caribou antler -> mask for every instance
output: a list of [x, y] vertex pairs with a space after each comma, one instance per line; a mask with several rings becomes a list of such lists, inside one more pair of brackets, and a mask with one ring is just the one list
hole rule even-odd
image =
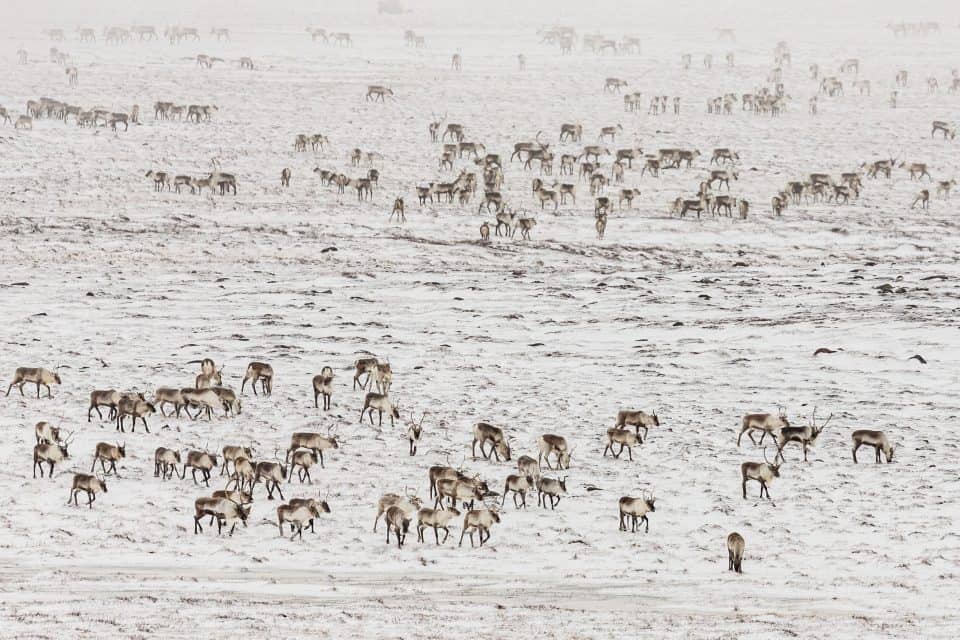
[[[815, 413], [816, 415], [816, 406], [814, 408], [811, 420], [812, 424], [810, 425], [815, 428], [817, 427]], [[833, 414], [831, 413], [823, 424], [823, 425], [818, 428], [821, 430], [823, 430], [832, 418]]]

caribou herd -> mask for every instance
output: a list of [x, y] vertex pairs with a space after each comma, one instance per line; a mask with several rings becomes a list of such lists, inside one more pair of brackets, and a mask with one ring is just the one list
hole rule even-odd
[[[530, 207], [559, 214], [561, 208], [577, 211], [580, 184], [593, 198], [594, 228], [602, 241], [615, 203], [621, 216], [635, 210], [635, 201], [643, 211], [651, 207], [639, 185], [625, 186], [629, 178], [658, 180], [665, 171], [695, 171], [690, 195], [675, 196], [665, 210], [683, 219], [689, 214], [745, 218], [757, 210], [745, 196], [730, 194], [731, 182], [740, 179], [742, 159], [736, 149], [716, 146], [705, 167], [696, 148], [646, 148], [633, 124], [568, 122], [559, 123], [559, 138], [552, 142], [540, 130], [534, 137], [515, 142], [511, 154], [492, 153], [485, 142], [471, 137], [469, 123], [449, 121], [446, 113], [433, 116], [427, 127], [430, 141], [441, 146], [436, 160], [439, 175], [405, 188], [413, 191], [420, 206], [444, 204], [467, 208], [476, 197], [479, 211], [493, 212], [497, 220], [480, 222], [481, 241], [489, 241], [491, 224], [495, 224], [496, 234], [530, 240], [538, 220], [517, 197], [517, 189], [508, 189], [506, 175], [517, 160], [521, 172], [535, 172]], [[891, 176], [892, 167], [902, 168], [911, 179], [933, 179], [926, 162], [868, 160], [837, 177], [821, 170], [810, 174], [819, 178], [791, 181], [770, 196], [770, 213], [781, 217], [790, 205], [847, 205], [861, 197], [864, 177]], [[790, 44], [780, 40], [773, 49], [772, 66], [763, 83], [746, 91], [727, 91], [706, 101], [707, 114], [731, 116], [744, 111], [776, 117], [787, 111], [794, 98], [786, 90], [785, 70], [793, 66]], [[128, 112], [95, 107], [88, 110], [49, 97], [29, 101], [20, 116], [0, 106], [0, 120], [29, 131], [40, 118], [66, 120], [72, 115], [79, 127], [117, 127], [141, 123], [137, 104]], [[814, 94], [808, 99], [809, 113], [815, 116], [821, 112], [825, 100], [844, 100], [846, 86], [869, 98], [873, 84], [862, 75], [868, 67], [862, 59], [849, 56], [830, 66], [812, 62], [807, 70]], [[572, 26], [552, 26], [537, 31], [540, 46], [559, 46], [561, 55], [570, 54], [576, 45], [597, 55], [635, 55], [641, 52], [641, 40], [631, 33], [618, 38], [601, 33], [580, 34]], [[375, 157], [385, 165], [353, 178], [335, 167], [313, 169], [322, 187], [332, 188], [339, 197], [350, 187], [360, 203], [372, 202], [382, 172], [393, 169], [383, 156], [354, 150], [341, 156], [357, 167], [364, 158], [372, 166]], [[216, 169], [207, 175], [176, 174], [165, 169], [150, 169], [146, 174], [157, 192], [228, 194], [236, 194], [237, 179]], [[156, 121], [184, 120], [195, 123], [211, 123], [218, 106], [155, 101], [153, 114]], [[625, 112], [639, 115], [646, 101], [636, 79], [608, 75], [601, 83], [603, 94], [622, 94]], [[132, 27], [105, 27], [100, 36], [106, 44], [123, 44], [158, 39], [156, 27], [136, 24]], [[320, 133], [295, 135], [294, 148], [296, 152], [337, 153], [337, 142]], [[200, 42], [203, 31], [195, 26], [168, 25], [162, 34], [172, 45]], [[651, 95], [646, 115], [680, 114], [681, 96]], [[343, 47], [354, 46], [352, 34], [308, 26], [310, 39]], [[370, 84], [364, 95], [365, 102], [381, 104], [401, 100], [388, 84]], [[937, 23], [890, 23], [894, 36], [937, 33]], [[64, 66], [71, 87], [79, 83], [78, 67], [69, 55], [52, 47], [49, 60]], [[930, 134], [951, 142], [955, 137], [955, 124], [935, 118]], [[402, 194], [395, 194], [389, 221], [407, 222]], [[890, 105], [896, 107], [898, 93], [908, 86], [908, 71], [897, 70]], [[100, 43], [95, 28], [76, 27], [76, 40], [88, 44]], [[404, 45], [423, 49], [424, 37], [409, 29], [403, 33]], [[215, 42], [232, 40], [229, 28], [213, 26], [207, 36]], [[954, 178], [939, 176], [936, 195], [948, 199]], [[930, 189], [919, 190], [910, 207], [930, 208]], [[222, 58], [206, 54], [195, 54], [196, 65], [207, 70]], [[68, 31], [50, 28], [44, 32], [52, 42], [65, 42]], [[281, 188], [290, 188], [293, 171], [288, 166], [279, 171]], [[732, 28], [716, 28], [717, 41], [736, 41]], [[679, 68], [685, 73], [693, 68], [693, 53], [683, 52]], [[960, 92], [960, 71], [952, 69], [948, 90]], [[928, 93], [939, 91], [939, 79], [932, 74], [924, 80]], [[713, 53], [703, 53], [703, 69], [712, 70]], [[451, 69], [462, 70], [462, 54], [453, 54]], [[246, 56], [239, 60], [241, 68], [254, 70], [253, 60]], [[734, 67], [733, 51], [724, 53], [727, 69]], [[617, 139], [632, 136], [632, 144], [616, 146]], [[584, 133], [597, 136], [592, 144], [582, 144]], [[21, 64], [29, 61], [27, 51], [19, 51]], [[521, 71], [525, 68], [527, 56], [519, 53]]]
[[[573, 443], [564, 435], [543, 432], [528, 451], [533, 455], [516, 455], [523, 446], [506, 427], [479, 420], [464, 438], [470, 456], [506, 468], [502, 494], [492, 489], [497, 483], [465, 468], [466, 456], [457, 467], [447, 461], [427, 468], [428, 493], [433, 505], [427, 507], [417, 491], [406, 486], [403, 493], [385, 493], [377, 503], [373, 530], [383, 518], [388, 541], [403, 549], [411, 524], [415, 522], [418, 542], [425, 543], [425, 530], [433, 529], [435, 545], [445, 544], [456, 519], [462, 518], [459, 546], [468, 536], [472, 545], [483, 546], [491, 540], [493, 527], [503, 520], [508, 496], [517, 510], [528, 509], [527, 495], [536, 492], [538, 508], [554, 512], [571, 493], [570, 471], [576, 472]], [[331, 427], [325, 432], [293, 431], [288, 444], [278, 443], [269, 456], [249, 443], [222, 444], [211, 448], [209, 443], [183, 451], [159, 445], [153, 453], [154, 475], [160, 482], [185, 479], [189, 470], [192, 484], [208, 488], [217, 468], [225, 488], [195, 499], [194, 533], [203, 533], [203, 520], [216, 521], [218, 533], [234, 534], [238, 523], [246, 527], [252, 511], [257, 484], [262, 484], [268, 500], [286, 500], [277, 510], [278, 533], [302, 540], [304, 527], [315, 533], [315, 522], [332, 510], [325, 496], [286, 499], [283, 488], [296, 478], [300, 486], [314, 484], [313, 467], [325, 468], [325, 456], [335, 456], [344, 443], [363, 436], [363, 427], [349, 438]], [[191, 387], [159, 386], [152, 395], [136, 390], [97, 389], [89, 393], [88, 423], [95, 410], [99, 419], [114, 421], [117, 432], [124, 432], [124, 418], [129, 416], [133, 435], [138, 419], [149, 434], [147, 417], [159, 413], [167, 419], [212, 420], [220, 410], [224, 421], [242, 413], [241, 398], [249, 382], [251, 393], [271, 398], [276, 374], [271, 364], [253, 360], [245, 367], [238, 392], [224, 384], [224, 368], [208, 358], [192, 362], [200, 365]], [[777, 413], [747, 413], [732, 448], [741, 447], [744, 434], [761, 452], [764, 460], [741, 463], [742, 499], [748, 499], [747, 483], [759, 484], [759, 498], [771, 499], [770, 487], [786, 463], [785, 451], [792, 442], [799, 447], [805, 463], [834, 415], [819, 423], [815, 407], [806, 426], [792, 424], [783, 406]], [[359, 358], [352, 364], [351, 391], [363, 393], [359, 420], [382, 432], [385, 412], [392, 431], [397, 429], [396, 421], [407, 419], [401, 433], [408, 442], [407, 455], [416, 456], [424, 433], [425, 410], [418, 421], [391, 393], [395, 374], [389, 361], [372, 355]], [[658, 412], [623, 408], [600, 440], [605, 444], [601, 457], [618, 461], [626, 448], [628, 464], [651, 437], [666, 437]], [[107, 477], [121, 482], [119, 465], [128, 458], [128, 441], [97, 442], [89, 471], [74, 473], [69, 499], [75, 505], [81, 491], [87, 495], [87, 507], [92, 508], [98, 494], [107, 492]], [[77, 432], [43, 420], [34, 426], [33, 477], [53, 479], [56, 468], [67, 463]], [[617, 500], [619, 530], [648, 533], [657, 500], [651, 488], [643, 488], [639, 497], [626, 495]], [[34, 384], [40, 400], [42, 386], [52, 398], [51, 385], [64, 384], [57, 369], [18, 367], [6, 391]], [[851, 432], [853, 463], [861, 446], [873, 446], [876, 462], [893, 462], [894, 448], [884, 431], [859, 429]], [[318, 397], [324, 397], [323, 412], [331, 410], [336, 378], [333, 367], [325, 366], [310, 382], [315, 408], [320, 409]], [[730, 570], [740, 572], [744, 546], [743, 536], [733, 533], [728, 539]], [[769, 436], [774, 449], [773, 459], [768, 458], [764, 440]], [[576, 438], [589, 448], [581, 433]]]
[[[655, 94], [645, 102], [639, 79], [611, 76], [598, 80], [593, 90], [615, 103], [624, 122], [571, 119], [498, 148], [468, 121], [434, 113], [417, 133], [436, 160], [435, 172], [421, 183], [404, 186], [422, 207], [449, 205], [495, 215], [479, 224], [481, 240], [489, 243], [491, 235], [531, 240], [548, 215], [584, 209], [584, 192], [591, 198], [597, 240], [604, 240], [610, 218], [631, 214], [644, 200], [640, 180], [657, 181], [669, 172], [683, 175], [690, 191], [657, 206], [682, 219], [691, 214], [746, 219], [752, 210], [749, 199], [733, 193], [747, 173], [739, 150], [731, 146], [662, 146], [641, 140], [636, 119], [645, 115], [680, 117], [681, 97]], [[497, 478], [483, 476], [447, 459], [423, 470], [432, 504], [411, 487], [384, 493], [377, 504], [373, 531], [383, 519], [387, 542], [404, 548], [411, 525], [416, 527], [418, 542], [444, 544], [459, 522], [459, 544], [486, 546], [507, 514], [508, 495], [516, 510], [528, 509], [527, 494], [536, 493], [540, 511], [562, 510], [566, 500], [596, 500], [596, 513], [617, 514], [618, 530], [649, 533], [657, 499], [651, 487], [610, 487], [599, 498], [577, 491], [590, 479], [576, 476], [576, 451], [611, 464], [633, 464], [650, 438], [670, 439], [657, 413], [629, 408], [617, 412], [613, 426], [594, 425], [595, 434], [543, 432], [535, 441], [517, 441], [508, 427], [481, 419], [461, 430], [464, 449], [502, 471]], [[275, 510], [279, 534], [302, 540], [332, 509], [326, 493], [286, 500], [284, 485], [310, 485], [349, 437], [330, 431], [291, 431], [289, 443], [276, 441], [270, 454], [243, 442], [189, 448], [157, 447], [152, 458], [157, 483], [184, 481], [189, 470], [193, 484], [206, 490], [214, 478], [224, 481], [223, 489], [197, 498], [192, 513], [196, 535], [216, 521], [218, 531], [234, 535], [238, 523], [247, 528], [259, 484], [268, 501], [286, 501]], [[240, 415], [247, 390], [271, 403], [276, 372], [279, 384], [294, 385], [269, 363], [253, 360], [243, 371], [239, 392], [224, 384], [223, 368], [204, 358], [191, 385], [160, 386], [152, 392], [96, 388], [90, 392], [87, 420], [110, 420], [118, 437], [138, 438], [137, 427], [147, 434], [157, 412], [167, 420], [221, 421]], [[834, 415], [818, 423], [814, 408], [805, 426], [794, 425], [782, 406], [776, 413], [746, 413], [730, 449], [742, 446], [744, 434], [763, 456], [740, 464], [741, 497], [747, 500], [749, 482], [759, 485], [759, 498], [771, 499], [771, 486], [786, 473], [788, 450], [806, 462]], [[833, 172], [817, 170], [772, 188], [771, 211], [776, 217], [799, 204], [849, 205], [874, 181], [900, 175], [913, 181], [935, 182], [929, 164], [892, 155]], [[416, 456], [431, 431], [393, 393], [394, 372], [389, 361], [371, 355], [359, 358], [350, 366], [359, 424], [355, 439], [368, 429], [397, 431], [405, 442], [405, 455]], [[382, 179], [394, 169], [395, 157], [320, 133], [291, 133], [293, 154], [319, 154], [330, 168], [314, 168], [319, 184], [343, 195], [349, 187], [360, 203], [372, 202]], [[705, 103], [710, 118], [779, 117], [793, 108], [784, 73], [793, 64], [790, 47], [783, 41], [773, 50], [772, 65], [761, 86], [711, 96]], [[125, 111], [82, 107], [45, 97], [29, 101], [19, 117], [0, 106], [0, 118], [18, 129], [31, 129], [36, 121], [73, 119], [80, 128], [141, 124], [137, 105]], [[809, 115], [818, 116], [827, 101], [849, 99], [850, 87], [866, 100], [871, 94], [867, 60], [846, 58], [831, 66], [809, 65]], [[140, 440], [96, 443], [90, 469], [73, 474], [68, 500], [76, 506], [82, 492], [89, 507], [116, 482], [130, 450], [144, 451], [145, 444]], [[238, 195], [238, 176], [223, 172], [215, 157], [209, 170], [191, 174], [150, 168], [144, 175], [156, 193]], [[33, 476], [50, 479], [80, 453], [73, 444], [78, 432], [45, 420], [34, 425]], [[642, 52], [639, 37], [579, 34], [571, 27], [557, 26], [539, 30], [540, 46], [558, 46], [561, 55], [570, 55], [576, 45], [599, 56], [632, 56]], [[183, 120], [198, 125], [213, 124], [217, 105], [155, 101], [153, 127]], [[37, 398], [63, 383], [58, 369], [18, 367], [5, 393], [35, 384]], [[860, 429], [851, 432], [853, 463], [862, 447], [874, 447], [876, 463], [893, 462], [894, 446], [884, 431]], [[329, 412], [339, 391], [334, 368], [326, 365], [309, 382], [316, 411]], [[402, 101], [401, 91], [385, 84], [370, 84], [356, 99], [366, 109], [384, 109]], [[105, 28], [100, 37], [111, 46], [159, 38], [155, 27]], [[342, 47], [359, 46], [349, 34], [311, 27], [306, 30], [312, 40]], [[171, 45], [201, 41], [201, 29], [169, 25], [162, 33]], [[950, 144], [955, 138], [956, 126], [938, 118], [931, 123], [930, 144]], [[729, 569], [740, 573], [745, 541], [733, 532], [727, 539]], [[51, 50], [51, 60], [64, 66], [71, 89], [79, 86], [79, 69], [63, 51]], [[890, 24], [895, 37], [929, 34], [937, 30], [931, 24]], [[937, 176], [936, 195], [948, 199], [957, 180]], [[398, 225], [406, 220], [403, 194], [390, 195]], [[76, 40], [90, 45], [100, 42], [94, 28], [77, 28]], [[425, 37], [407, 30], [403, 42], [416, 49], [425, 48]], [[221, 58], [198, 53], [195, 65], [208, 70]], [[229, 28], [213, 27], [208, 39], [231, 40]], [[683, 53], [677, 72], [692, 72], [693, 54]], [[352, 178], [334, 165], [334, 157], [363, 173]], [[922, 189], [912, 205], [929, 208], [930, 189]], [[449, 71], [463, 72], [463, 58], [458, 51], [450, 60]], [[901, 90], [909, 84], [906, 70], [891, 78]], [[282, 188], [290, 188], [292, 173], [286, 166], [280, 173]], [[732, 29], [718, 29], [718, 40], [735, 40]], [[66, 40], [63, 29], [47, 32], [53, 42]], [[924, 81], [930, 93], [940, 90], [936, 76]], [[950, 91], [960, 90], [960, 76], [954, 71]], [[538, 219], [516, 199], [541, 210]], [[704, 54], [703, 69], [712, 69], [713, 56]], [[727, 69], [735, 65], [732, 51], [725, 55]], [[243, 57], [241, 67], [253, 70], [253, 60]], [[507, 190], [507, 176], [523, 188]], [[527, 56], [518, 55], [520, 71], [525, 71]], [[764, 441], [769, 435], [773, 456], [769, 459]], [[281, 143], [290, 152], [290, 136]]]

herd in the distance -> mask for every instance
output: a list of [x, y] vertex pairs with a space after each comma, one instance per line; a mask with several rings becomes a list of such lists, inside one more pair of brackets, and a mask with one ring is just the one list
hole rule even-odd
[[[639, 170], [635, 178], [660, 178], [661, 171], [691, 169], [701, 152], [694, 148], [659, 148], [655, 152], [645, 151], [636, 132], [631, 146], [612, 149], [602, 143], [613, 143], [626, 132], [622, 123], [600, 123], [596, 143], [563, 150], [536, 133], [536, 138], [515, 142], [509, 163], [519, 160], [524, 171], [539, 171], [531, 186], [532, 207], [577, 207], [577, 191], [584, 182], [593, 200], [594, 225], [598, 239], [603, 239], [614, 208], [631, 210], [643, 191], [636, 186], [625, 186], [627, 174]], [[493, 224], [497, 235], [530, 239], [539, 219], [522, 204], [509, 203], [501, 154], [488, 152], [484, 142], [466, 139], [467, 126], [447, 119], [434, 114], [427, 127], [431, 142], [442, 145], [437, 169], [455, 174], [448, 180], [442, 176], [408, 187], [423, 207], [428, 201], [467, 207], [476, 199], [479, 211], [494, 212], [497, 220], [480, 223], [481, 240], [488, 241]], [[791, 205], [824, 203], [840, 206], [860, 197], [864, 178], [890, 177], [893, 167], [904, 169], [912, 179], [932, 178], [926, 163], [887, 158], [866, 161], [835, 178], [828, 172], [811, 172], [808, 179], [792, 180], [770, 198], [771, 211], [779, 216]], [[715, 147], [706, 172], [695, 179], [696, 193], [670, 201], [668, 212], [683, 218], [689, 213], [747, 217], [752, 209], [750, 200], [730, 194], [730, 182], [739, 180], [740, 153], [728, 147]], [[732, 116], [738, 109], [776, 117], [788, 109], [793, 99], [785, 87], [784, 72], [794, 61], [788, 42], [780, 41], [773, 50], [773, 67], [762, 79], [763, 85], [746, 92], [728, 92], [707, 101], [707, 114]], [[40, 117], [65, 121], [72, 115], [79, 126], [118, 128], [141, 123], [137, 104], [127, 113], [96, 107], [88, 109], [45, 97], [27, 102], [26, 113], [15, 118], [14, 127], [29, 130]], [[618, 40], [599, 33], [579, 35], [573, 26], [556, 26], [539, 29], [539, 46], [559, 46], [561, 56], [570, 54], [576, 44], [597, 55], [640, 55], [641, 39], [629, 34]], [[819, 63], [809, 63], [809, 78], [817, 90], [809, 101], [809, 113], [818, 115], [822, 99], [842, 99], [846, 81], [861, 95], [871, 95], [871, 81], [861, 76], [862, 60], [848, 57], [838, 64], [839, 75], [827, 75]], [[373, 165], [386, 163], [381, 153], [354, 148], [347, 157], [354, 168], [364, 161], [372, 168], [356, 178], [334, 168], [314, 168], [321, 187], [333, 187], [340, 196], [348, 189], [355, 190], [358, 201], [372, 201], [382, 169]], [[237, 176], [221, 173], [217, 163], [211, 172], [195, 176], [156, 168], [146, 172], [156, 191], [201, 193], [237, 194]], [[218, 107], [208, 104], [182, 104], [161, 100], [154, 104], [155, 119], [209, 122]], [[117, 45], [160, 39], [157, 29], [143, 24], [130, 27], [104, 27], [100, 38], [108, 44]], [[313, 41], [347, 47], [355, 45], [351, 34], [310, 26], [306, 31]], [[325, 153], [332, 140], [320, 133], [295, 135], [294, 150]], [[168, 26], [162, 32], [171, 45], [200, 42], [202, 30], [194, 27]], [[681, 96], [652, 95], [648, 115], [681, 114]], [[940, 25], [901, 22], [887, 25], [895, 36], [937, 34]], [[559, 145], [581, 143], [585, 128], [582, 122], [560, 123]], [[364, 96], [366, 102], [381, 103], [397, 98], [391, 86], [371, 83]], [[50, 62], [65, 65], [72, 87], [77, 81], [72, 58], [55, 47], [50, 52]], [[619, 94], [631, 85], [627, 78], [606, 77], [601, 86], [604, 94]], [[940, 118], [932, 121], [931, 135], [954, 140], [956, 126]], [[388, 221], [406, 222], [405, 194], [392, 195], [393, 206]], [[908, 86], [909, 73], [898, 69], [889, 105], [895, 108], [901, 91]], [[624, 95], [624, 111], [639, 114], [644, 93], [634, 90]], [[910, 208], [930, 208], [931, 189], [919, 189]], [[78, 26], [75, 37], [82, 43], [98, 43], [96, 30]], [[957, 180], [949, 178], [937, 180], [936, 195], [947, 199]], [[424, 37], [409, 29], [402, 36], [407, 47], [423, 48]], [[211, 41], [231, 40], [230, 29], [214, 26], [209, 33]], [[281, 188], [288, 188], [296, 177], [289, 166], [279, 170]], [[198, 53], [196, 66], [208, 70], [221, 58]], [[737, 34], [730, 28], [716, 29], [718, 42], [734, 42]], [[68, 38], [62, 28], [43, 31], [55, 43]], [[452, 55], [450, 69], [461, 72], [465, 61], [459, 51]], [[941, 84], [933, 74], [924, 80], [929, 94], [937, 92]], [[960, 91], [960, 71], [953, 69], [948, 91]], [[684, 71], [691, 70], [693, 54], [683, 53], [679, 64]], [[728, 70], [737, 63], [731, 50], [723, 54]], [[703, 69], [712, 70], [713, 53], [703, 54]], [[240, 69], [255, 69], [252, 59], [239, 58]], [[0, 119], [12, 123], [12, 116], [0, 106]], [[526, 68], [527, 56], [517, 55], [521, 71]], [[19, 50], [20, 63], [27, 64], [30, 56]]]

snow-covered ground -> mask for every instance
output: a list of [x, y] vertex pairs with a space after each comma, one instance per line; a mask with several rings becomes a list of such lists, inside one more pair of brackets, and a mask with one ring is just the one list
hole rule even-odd
[[[908, 209], [920, 187], [903, 171], [872, 181], [851, 205], [803, 204], [773, 218], [768, 202], [784, 184], [820, 170], [837, 175], [884, 156], [928, 163], [935, 181], [958, 175], [957, 141], [929, 138], [930, 120], [955, 118], [959, 97], [945, 91], [960, 48], [953, 23], [939, 36], [894, 40], [882, 16], [793, 34], [786, 28], [739, 27], [737, 44], [718, 42], [707, 20], [627, 27], [605, 15], [606, 35], [641, 34], [643, 56], [560, 55], [534, 32], [554, 17], [517, 9], [517, 20], [497, 29], [416, 16], [379, 17], [367, 7], [355, 21], [285, 14], [270, 22], [188, 15], [204, 34], [200, 43], [80, 44], [70, 24], [65, 49], [78, 64], [80, 87], [71, 89], [38, 30], [63, 22], [55, 15], [0, 39], [0, 104], [16, 115], [39, 96], [125, 111], [138, 102], [143, 123], [119, 134], [39, 119], [31, 132], [0, 125], [0, 392], [18, 366], [63, 367], [52, 398], [0, 396], [0, 637], [209, 637], [229, 630], [281, 637], [681, 637], [955, 637], [958, 624], [957, 444], [951, 440], [958, 404], [956, 217], [951, 201], [932, 199], [929, 212]], [[581, 122], [589, 144], [603, 125], [624, 125], [615, 147], [687, 147], [705, 152], [692, 167], [641, 178], [636, 166], [625, 181], [643, 191], [632, 209], [612, 212], [604, 241], [596, 240], [587, 185], [557, 214], [535, 210], [528, 173], [516, 162], [506, 165], [506, 200], [537, 215], [533, 239], [480, 239], [478, 206], [418, 205], [412, 187], [442, 177], [426, 125], [437, 112], [467, 126], [467, 138], [507, 158], [514, 144], [542, 131], [559, 152], [576, 153], [582, 145], [556, 142], [561, 122]], [[575, 447], [566, 496], [555, 511], [507, 507], [484, 548], [458, 547], [459, 522], [447, 544], [387, 545], [372, 523], [378, 496], [411, 488], [427, 499], [427, 468], [448, 460], [483, 476], [497, 492], [516, 465], [470, 459], [471, 427], [479, 419], [503, 426], [515, 440], [514, 456], [535, 454], [539, 434], [560, 433]], [[260, 458], [287, 447], [291, 432], [330, 427], [346, 440], [309, 485], [284, 484], [286, 497], [326, 495], [332, 511], [301, 542], [277, 535], [275, 506], [258, 485], [250, 523], [232, 537], [193, 533], [193, 500], [209, 491], [188, 479], [163, 482], [153, 476], [153, 450], [253, 443]], [[242, 415], [210, 422], [152, 417], [149, 433], [124, 434], [128, 455], [92, 509], [65, 506], [73, 471], [89, 471], [96, 442], [118, 439], [111, 423], [84, 419], [90, 390], [188, 386], [206, 355], [225, 365], [225, 381], [237, 388], [249, 360], [269, 361], [277, 373], [272, 397], [245, 395]], [[834, 417], [805, 464], [792, 447], [768, 501], [740, 497], [740, 462], [763, 460], [762, 449], [735, 443], [742, 414], [782, 407], [801, 425], [813, 410]], [[714, 146], [738, 149], [742, 162], [731, 192], [752, 202], [749, 219], [669, 217], [669, 202], [697, 190]], [[794, 65], [784, 71], [792, 108], [781, 117], [706, 115], [706, 98], [763, 87], [777, 40], [790, 42]], [[356, 424], [364, 394], [351, 390], [352, 362], [369, 351], [391, 361], [402, 418], [394, 428]], [[147, 169], [204, 176], [213, 156], [239, 178], [236, 197], [153, 192]], [[662, 423], [630, 461], [602, 456], [606, 433], [620, 408], [656, 409]], [[382, 153], [380, 185], [369, 203], [319, 185], [314, 166], [360, 176], [347, 157], [353, 147]], [[833, 99], [822, 98], [818, 117], [805, 112], [817, 85], [806, 70], [814, 61], [832, 74], [847, 57], [859, 57], [873, 93]], [[42, 419], [76, 432], [68, 460], [49, 481], [30, 474], [34, 424]], [[850, 431], [883, 428], [896, 445], [894, 464], [851, 463]], [[618, 532], [617, 499], [648, 489], [658, 496], [648, 535]], [[153, 120], [156, 100], [219, 106], [210, 124]], [[338, 373], [331, 412], [314, 409], [310, 380], [326, 364]], [[622, 96], [600, 91], [606, 76], [621, 76], [645, 96], [641, 114], [624, 113]], [[353, 33], [352, 49], [314, 44], [303, 30], [308, 23]], [[743, 576], [727, 573], [725, 538], [733, 530], [747, 539]], [[646, 115], [653, 94], [682, 96], [680, 117]], [[292, 142], [298, 133], [325, 133], [333, 145], [324, 152], [296, 153]], [[428, 412], [418, 456], [407, 456], [406, 422]], [[362, 100], [368, 84], [389, 84], [398, 98], [381, 105]], [[886, 105], [897, 69], [911, 71], [896, 111]], [[395, 196], [406, 199], [408, 223], [387, 224]], [[209, 40], [211, 23], [235, 27], [230, 43]], [[404, 47], [404, 28], [423, 31], [426, 49]], [[198, 52], [225, 58], [208, 71], [196, 68]], [[941, 92], [929, 96], [924, 78], [938, 76]], [[463, 72], [448, 68], [454, 51], [463, 54]], [[258, 69], [240, 71], [239, 56], [252, 56]], [[291, 188], [279, 187], [283, 167], [293, 170]], [[15, 64], [20, 45], [31, 53], [28, 66]], [[679, 69], [683, 52], [693, 53], [693, 70]], [[95, 24], [138, 21], [108, 14]], [[722, 66], [728, 49], [736, 53], [735, 69]], [[819, 346], [843, 351], [813, 357]], [[713, 52], [712, 72], [699, 61]]]

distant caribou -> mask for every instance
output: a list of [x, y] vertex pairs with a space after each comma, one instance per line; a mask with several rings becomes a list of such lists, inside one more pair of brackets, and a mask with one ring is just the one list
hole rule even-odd
[[367, 101], [378, 101], [385, 102], [385, 98], [388, 97], [394, 98], [394, 94], [393, 90], [387, 87], [378, 85], [369, 85], [367, 89], [366, 98]]

